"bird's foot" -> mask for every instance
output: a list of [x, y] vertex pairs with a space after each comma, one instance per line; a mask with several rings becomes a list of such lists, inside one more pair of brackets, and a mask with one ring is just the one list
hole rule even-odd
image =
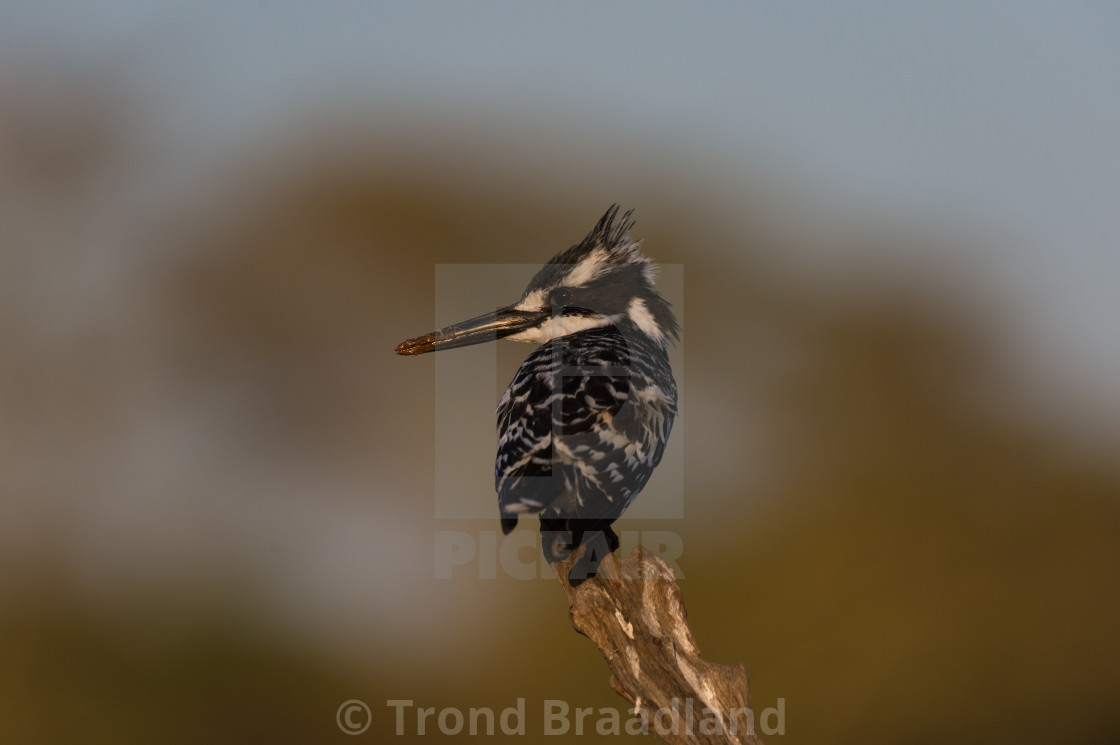
[[570, 586], [574, 588], [596, 575], [603, 559], [618, 547], [618, 538], [609, 527], [606, 531], [584, 534], [583, 550], [569, 572], [568, 578]]

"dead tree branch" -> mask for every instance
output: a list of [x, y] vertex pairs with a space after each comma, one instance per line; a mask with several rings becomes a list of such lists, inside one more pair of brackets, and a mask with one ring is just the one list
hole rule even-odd
[[633, 705], [632, 711], [645, 723], [648, 731], [675, 745], [700, 745], [733, 743], [743, 745], [763, 745], [754, 732], [747, 675], [742, 664], [731, 667], [703, 661], [687, 623], [682, 594], [671, 567], [656, 556], [639, 547], [621, 562], [610, 554], [602, 563], [597, 577], [573, 589], [567, 579], [570, 563], [557, 564], [557, 574], [570, 602], [570, 621], [576, 630], [594, 641], [611, 669], [610, 686]]

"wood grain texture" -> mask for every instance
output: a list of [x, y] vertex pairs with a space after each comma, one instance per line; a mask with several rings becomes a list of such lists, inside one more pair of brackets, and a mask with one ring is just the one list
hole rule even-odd
[[760, 745], [762, 741], [755, 735], [755, 717], [751, 711], [748, 678], [743, 665], [726, 666], [703, 661], [687, 622], [687, 615], [672, 567], [640, 546], [621, 562], [611, 554], [602, 561], [598, 576], [573, 589], [567, 581], [569, 562], [556, 565], [558, 577], [568, 597], [572, 627], [595, 643], [610, 666], [610, 686], [633, 705], [631, 710], [643, 719], [649, 732], [674, 745], [733, 743], [744, 745]]

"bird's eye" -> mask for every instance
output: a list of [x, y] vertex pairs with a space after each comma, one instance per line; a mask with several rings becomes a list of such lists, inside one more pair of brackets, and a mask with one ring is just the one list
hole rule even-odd
[[572, 291], [566, 288], [561, 287], [553, 290], [550, 294], [549, 298], [550, 304], [554, 307], [560, 307], [565, 306], [572, 300]]

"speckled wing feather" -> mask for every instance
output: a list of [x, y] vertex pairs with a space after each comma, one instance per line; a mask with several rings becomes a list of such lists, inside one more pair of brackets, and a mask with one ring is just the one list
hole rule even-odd
[[536, 513], [584, 520], [617, 519], [648, 480], [660, 460], [675, 414], [676, 391], [666, 361], [645, 338], [624, 335], [614, 327], [584, 331], [544, 344], [526, 359], [497, 407], [499, 439], [495, 478], [504, 525], [511, 530], [519, 513]]

